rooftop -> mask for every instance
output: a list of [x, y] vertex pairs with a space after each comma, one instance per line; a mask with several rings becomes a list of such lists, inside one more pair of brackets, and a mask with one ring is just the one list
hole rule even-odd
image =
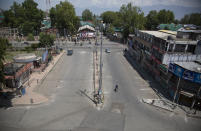
[[4, 74], [7, 75], [14, 75], [15, 73], [16, 72], [23, 67], [24, 64], [14, 63], [8, 63], [10, 64], [6, 64], [4, 68]]
[[199, 33], [200, 35], [201, 31], [201, 30], [196, 30], [190, 29], [186, 30], [185, 28], [181, 28], [177, 31], [181, 32], [192, 33]]
[[[178, 38], [176, 37], [177, 33], [176, 31], [163, 30], [155, 31], [140, 30], [140, 31], [154, 36], [165, 40], [168, 40], [168, 37], [172, 37], [170, 38], [176, 41], [187, 41], [189, 44], [190, 41], [194, 41], [193, 40], [185, 38]], [[197, 44], [195, 43], [196, 41], [193, 43], [191, 44]], [[185, 44], [184, 42], [183, 44]]]
[[80, 21], [80, 25], [83, 26], [88, 25], [92, 27], [94, 27], [94, 23], [93, 25], [92, 22], [86, 21]]
[[166, 39], [167, 39], [168, 36], [172, 36], [172, 37], [176, 38], [175, 31], [164, 31], [166, 30], [160, 31], [152, 31], [142, 30], [140, 31], [154, 36], [159, 38]]

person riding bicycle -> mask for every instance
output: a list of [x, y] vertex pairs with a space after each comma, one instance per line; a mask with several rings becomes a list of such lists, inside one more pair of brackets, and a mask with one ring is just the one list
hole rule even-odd
[[118, 90], [118, 85], [117, 83], [114, 89], [115, 92], [119, 91]]

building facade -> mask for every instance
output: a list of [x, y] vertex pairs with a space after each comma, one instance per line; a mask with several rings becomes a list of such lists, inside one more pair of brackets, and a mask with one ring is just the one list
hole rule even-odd
[[[194, 97], [199, 90], [199, 83], [195, 83], [195, 82], [184, 79], [181, 80], [177, 75], [168, 70], [170, 64], [178, 62], [188, 63], [189, 62], [193, 63], [193, 62], [201, 60], [201, 53], [200, 42], [198, 37], [178, 37], [178, 33], [174, 31], [158, 30], [160, 31], [153, 31], [135, 30], [134, 36], [131, 36], [128, 43], [128, 49], [131, 56], [148, 72], [162, 85], [161, 88], [165, 88], [169, 94], [172, 99], [176, 99], [179, 103], [179, 94], [178, 90], [185, 92], [191, 93], [191, 98], [192, 98], [190, 103], [192, 103]], [[185, 67], [181, 67], [186, 70], [191, 70]], [[180, 80], [179, 89], [178, 87], [178, 83]], [[188, 93], [182, 93], [186, 95]], [[200, 31], [195, 31], [198, 32]]]

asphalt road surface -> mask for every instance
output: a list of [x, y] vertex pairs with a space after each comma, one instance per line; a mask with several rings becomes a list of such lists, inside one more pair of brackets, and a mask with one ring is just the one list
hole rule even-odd
[[[201, 119], [189, 118], [183, 115], [176, 114], [152, 107], [141, 102], [141, 99], [145, 97], [149, 97], [154, 94], [146, 94], [141, 90], [143, 84], [147, 86], [142, 78], [135, 69], [131, 66], [123, 55], [122, 50], [123, 50], [123, 46], [117, 43], [111, 42], [104, 40], [104, 48], [110, 48], [111, 53], [103, 53], [103, 90], [105, 95], [104, 100], [104, 107], [100, 109], [95, 107], [91, 99], [93, 91], [93, 47], [79, 48], [74, 49], [74, 54], [71, 56], [64, 55], [60, 60], [41, 85], [34, 90], [50, 98], [48, 102], [40, 105], [19, 107], [15, 107], [7, 109], [0, 109], [0, 130], [3, 131], [10, 130], [8, 131], [35, 130], [42, 130], [85, 131], [162, 131], [184, 131], [201, 131]], [[117, 82], [119, 86], [119, 91], [115, 94], [113, 90]]]

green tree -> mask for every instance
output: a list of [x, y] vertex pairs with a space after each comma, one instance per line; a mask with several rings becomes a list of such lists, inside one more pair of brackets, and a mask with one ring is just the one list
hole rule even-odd
[[3, 38], [0, 38], [0, 86], [3, 86], [1, 85], [5, 83], [4, 74], [4, 59], [5, 61], [6, 48], [8, 44], [8, 40]]
[[54, 44], [55, 36], [41, 32], [39, 36], [40, 37], [39, 40], [39, 47], [50, 47]]
[[57, 23], [56, 16], [56, 9], [54, 7], [50, 9], [50, 15], [49, 13], [51, 21], [51, 25], [52, 27], [56, 26], [56, 21]]
[[114, 32], [114, 28], [113, 25], [109, 25], [109, 27], [107, 29], [107, 33], [112, 34], [116, 33]]
[[[24, 20], [25, 18], [25, 21], [23, 25], [22, 26], [23, 32], [26, 36], [29, 33], [36, 33], [33, 31], [39, 31], [41, 26], [41, 21], [43, 20], [44, 16], [44, 15], [43, 11], [37, 8], [38, 4], [35, 2], [33, 1], [35, 0], [25, 0], [22, 4], [23, 10], [24, 8], [25, 15]], [[32, 28], [26, 28], [29, 27], [32, 26]]]
[[158, 17], [157, 18], [158, 14], [156, 10], [151, 10], [153, 11], [150, 11], [148, 15], [146, 17], [146, 29], [151, 30], [155, 30], [156, 28], [159, 24]]
[[191, 14], [186, 15], [181, 19], [180, 23], [185, 24], [193, 24], [199, 26], [201, 26], [201, 13], [193, 13]]
[[126, 4], [128, 5], [122, 5], [119, 12], [120, 12], [122, 21], [123, 33], [124, 38], [127, 38], [130, 33], [134, 33], [135, 28], [140, 29], [144, 29], [145, 20], [144, 15], [144, 14], [140, 8], [136, 6], [134, 6], [130, 3]]
[[92, 13], [89, 9], [85, 9], [82, 13], [82, 17], [83, 21], [92, 21], [93, 19], [93, 14]]
[[174, 13], [172, 11], [163, 9], [164, 10], [160, 10], [158, 13], [158, 18], [159, 24], [164, 24], [173, 23], [175, 18]]
[[34, 41], [34, 37], [33, 34], [29, 33], [27, 37], [27, 41]]
[[43, 19], [44, 15], [43, 11], [37, 8], [38, 4], [32, 0], [26, 0], [21, 4], [16, 3], [18, 2], [14, 2], [12, 6], [11, 6], [9, 10], [3, 12], [5, 17], [4, 22], [3, 20], [3, 25], [6, 26], [13, 28], [19, 28], [21, 32], [19, 32], [25, 34], [23, 35], [27, 35], [30, 33], [34, 33], [39, 31], [41, 26], [41, 22]]
[[119, 12], [107, 11], [105, 13], [104, 11], [101, 15], [101, 19], [102, 18], [104, 23], [109, 24], [111, 24], [115, 27], [120, 27], [122, 24], [121, 14]]
[[79, 25], [79, 19], [76, 15], [74, 7], [70, 2], [66, 1], [62, 2], [59, 3], [61, 4], [57, 4], [56, 7], [57, 8], [51, 8], [50, 13], [50, 17], [52, 21], [52, 24], [58, 28], [60, 32], [60, 33], [64, 35], [64, 29], [66, 29], [67, 33], [68, 34], [72, 34], [76, 33], [77, 29], [78, 31]]
[[108, 24], [112, 24], [115, 20], [117, 16], [115, 12], [111, 11], [105, 11], [107, 12], [103, 12], [101, 15], [101, 19], [102, 18], [104, 23]]

